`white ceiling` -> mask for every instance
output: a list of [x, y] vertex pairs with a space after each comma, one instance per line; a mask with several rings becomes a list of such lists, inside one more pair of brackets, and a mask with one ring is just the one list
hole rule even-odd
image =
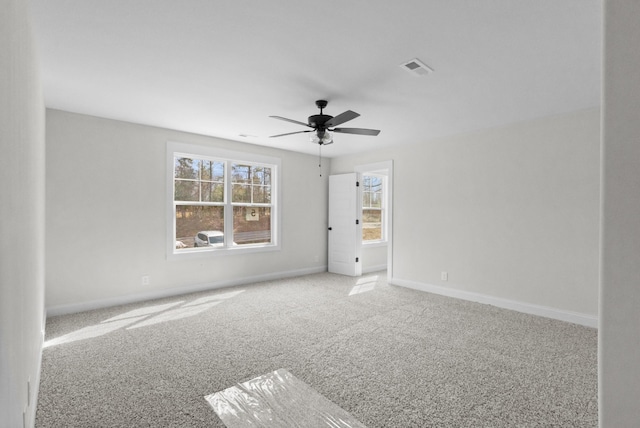
[[[314, 154], [318, 151], [305, 134], [269, 139], [269, 135], [304, 130], [301, 126], [267, 117], [272, 114], [306, 122], [309, 115], [318, 113], [314, 100], [328, 99], [325, 114], [336, 115], [351, 108], [362, 116], [342, 126], [381, 129], [379, 137], [336, 134], [334, 144], [323, 149], [323, 156], [332, 157], [502, 125], [514, 122], [596, 106], [600, 104], [602, 0], [328, 0], [321, 2], [294, 0], [32, 0], [36, 34], [41, 52], [43, 87], [48, 107]], [[436, 71], [427, 76], [415, 77], [398, 66], [416, 56]]]

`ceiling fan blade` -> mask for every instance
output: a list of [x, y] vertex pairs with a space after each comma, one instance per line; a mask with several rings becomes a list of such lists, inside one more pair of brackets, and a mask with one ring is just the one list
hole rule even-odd
[[287, 133], [270, 136], [269, 138], [272, 138], [284, 136], [296, 134], [303, 133], [313, 132], [313, 130], [306, 130], [304, 131], [300, 131]]
[[333, 127], [341, 124], [356, 118], [361, 115], [357, 113], [350, 110], [348, 110], [334, 117], [326, 122], [324, 124], [326, 128]]
[[354, 134], [362, 135], [375, 136], [377, 136], [380, 132], [380, 130], [369, 129], [355, 128], [336, 128], [330, 131], [341, 133]]
[[312, 127], [306, 123], [290, 119], [278, 116], [270, 116], [268, 117], [273, 118], [289, 122], [301, 125], [308, 127]]

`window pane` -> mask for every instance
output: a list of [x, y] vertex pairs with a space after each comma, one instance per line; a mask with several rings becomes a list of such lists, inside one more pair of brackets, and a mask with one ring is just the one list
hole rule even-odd
[[362, 229], [363, 233], [363, 241], [374, 240], [382, 240], [382, 211], [378, 209], [364, 209], [363, 212], [363, 225]]
[[370, 192], [363, 192], [363, 208], [367, 208], [371, 206], [371, 196]]
[[193, 179], [198, 179], [198, 170], [200, 166], [200, 162], [198, 159], [194, 159], [183, 157], [174, 157], [174, 178]]
[[246, 165], [232, 164], [232, 183], [249, 183], [251, 174], [251, 166]]
[[372, 176], [370, 176], [370, 190], [376, 192], [377, 192], [381, 191], [382, 187], [382, 177]]
[[254, 166], [252, 169], [252, 182], [257, 185], [267, 185], [271, 184], [271, 169], [266, 167], [261, 167]]
[[175, 210], [176, 220], [176, 227], [175, 246], [176, 250], [195, 247], [218, 246], [215, 242], [219, 241], [224, 232], [224, 207], [220, 206], [199, 206], [177, 205]]
[[271, 203], [271, 186], [253, 186], [253, 203]]
[[369, 191], [370, 189], [370, 178], [372, 177], [366, 175], [362, 177], [363, 181], [363, 191]]
[[190, 181], [175, 179], [174, 196], [174, 201], [199, 201], [199, 187], [197, 181]]
[[234, 184], [232, 192], [233, 193], [232, 198], [232, 202], [237, 203], [251, 203], [251, 186], [248, 184]]
[[271, 243], [271, 208], [267, 207], [257, 207], [235, 206], [233, 209], [233, 219], [234, 243], [238, 245], [243, 245], [261, 243]]
[[382, 196], [381, 192], [377, 192], [375, 193], [371, 193], [371, 207], [380, 208], [381, 208], [382, 204]]
[[201, 174], [200, 179], [208, 181], [218, 181], [222, 182], [224, 177], [224, 164], [221, 162], [212, 161], [208, 160], [201, 160]]
[[224, 184], [220, 183], [201, 182], [201, 197], [203, 202], [224, 202]]

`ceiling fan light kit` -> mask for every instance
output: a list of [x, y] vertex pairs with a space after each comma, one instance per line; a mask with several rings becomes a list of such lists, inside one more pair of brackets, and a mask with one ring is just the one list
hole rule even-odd
[[311, 138], [310, 136], [310, 142], [317, 144], [326, 145], [331, 144], [333, 143], [333, 139], [331, 134], [328, 130], [323, 132], [319, 131], [315, 134], [312, 134]]

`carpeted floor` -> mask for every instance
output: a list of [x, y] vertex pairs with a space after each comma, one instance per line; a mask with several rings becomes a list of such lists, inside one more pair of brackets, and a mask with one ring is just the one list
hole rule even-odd
[[224, 427], [203, 397], [243, 381], [283, 368], [370, 428], [377, 427], [597, 427], [597, 333], [595, 329], [388, 285], [383, 272], [354, 278], [324, 273], [55, 317], [48, 318], [36, 423], [36, 427]]

